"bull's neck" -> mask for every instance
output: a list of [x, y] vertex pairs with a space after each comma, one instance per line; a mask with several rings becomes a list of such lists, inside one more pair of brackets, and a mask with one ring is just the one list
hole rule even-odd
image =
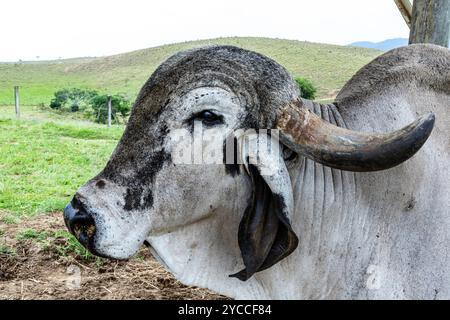
[[[313, 268], [322, 269], [314, 271], [324, 276], [313, 283], [306, 284], [305, 293], [312, 294], [312, 298], [319, 298], [329, 293], [322, 290], [333, 290], [332, 269], [337, 261], [329, 261], [329, 263], [319, 263], [320, 261], [330, 259], [328, 253], [342, 250], [342, 242], [338, 244], [337, 238], [350, 240], [351, 235], [347, 226], [353, 224], [358, 196], [358, 190], [357, 177], [355, 173], [330, 168], [323, 165], [302, 157], [296, 166], [290, 170], [294, 199], [294, 215], [292, 219], [293, 227], [299, 237], [299, 247], [296, 251], [299, 259], [314, 264]], [[322, 104], [305, 101], [307, 107], [325, 120], [341, 127], [346, 127], [345, 123], [334, 104]], [[307, 265], [303, 268], [309, 269]]]

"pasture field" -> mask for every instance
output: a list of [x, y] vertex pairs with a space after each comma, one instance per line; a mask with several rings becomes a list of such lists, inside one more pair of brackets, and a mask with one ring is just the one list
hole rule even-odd
[[52, 61], [5, 63], [0, 63], [0, 105], [14, 105], [13, 86], [17, 85], [21, 86], [21, 98], [22, 104], [30, 105], [49, 104], [53, 94], [58, 89], [75, 87], [98, 90], [102, 92], [115, 93], [126, 93], [133, 101], [141, 87], [155, 69], [166, 59], [173, 54], [179, 51], [202, 46], [218, 44], [223, 45], [232, 45], [256, 51], [269, 56], [283, 65], [295, 76], [301, 76], [310, 80], [318, 87], [318, 99], [330, 99], [358, 69], [383, 52], [381, 51], [362, 48], [313, 43], [300, 41], [262, 38], [248, 38], [234, 37], [195, 41], [167, 45], [110, 56], [95, 58], [82, 58]]
[[[106, 126], [70, 119], [58, 119], [62, 114], [54, 114], [50, 111], [46, 112], [39, 112], [39, 108], [26, 108], [22, 111], [24, 120], [16, 120], [13, 116], [9, 116], [2, 109], [14, 110], [14, 107], [0, 107], [0, 210], [7, 210], [16, 216], [33, 214], [41, 212], [50, 212], [63, 209], [77, 188], [100, 171], [105, 164], [123, 131], [124, 127], [120, 126], [112, 126], [109, 130]], [[38, 120], [26, 119], [32, 116]]]

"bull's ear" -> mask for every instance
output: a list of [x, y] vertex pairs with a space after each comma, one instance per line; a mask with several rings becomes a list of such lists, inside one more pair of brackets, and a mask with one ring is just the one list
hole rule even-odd
[[[292, 190], [289, 175], [282, 159], [278, 164], [280, 166], [269, 175], [263, 175], [264, 171], [264, 156], [259, 155], [258, 159], [263, 162], [259, 165], [247, 164], [247, 170], [252, 180], [253, 188], [251, 200], [245, 211], [239, 226], [238, 237], [238, 241], [245, 268], [239, 272], [230, 276], [235, 277], [243, 281], [247, 280], [255, 273], [267, 269], [286, 257], [294, 251], [298, 244], [298, 238], [292, 229], [289, 217], [293, 208]], [[274, 161], [267, 161], [271, 166], [275, 165]]]

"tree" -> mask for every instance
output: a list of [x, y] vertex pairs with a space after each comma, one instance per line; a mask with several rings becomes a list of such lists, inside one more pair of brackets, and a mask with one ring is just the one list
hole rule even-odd
[[417, 43], [430, 43], [440, 45], [445, 47], [449, 47], [450, 27], [450, 0], [414, 0], [413, 5], [411, 19], [411, 26], [409, 42], [410, 44]]
[[307, 99], [314, 99], [316, 94], [317, 90], [313, 84], [312, 82], [307, 79], [300, 77], [296, 77], [294, 80], [296, 81], [300, 89], [301, 97]]
[[[107, 123], [108, 117], [108, 101], [110, 96], [106, 94], [102, 95], [97, 95], [92, 98], [90, 103], [92, 107], [93, 111], [93, 116], [96, 122], [101, 123]], [[114, 122], [118, 122], [118, 114], [124, 118], [128, 115], [131, 109], [131, 104], [129, 100], [122, 95], [111, 95], [111, 101], [112, 111], [111, 115]]]
[[91, 99], [99, 93], [93, 90], [74, 88], [70, 89], [63, 89], [59, 90], [54, 93], [54, 97], [50, 103], [50, 107], [54, 109], [63, 109], [65, 108], [73, 112], [76, 112], [87, 107]]

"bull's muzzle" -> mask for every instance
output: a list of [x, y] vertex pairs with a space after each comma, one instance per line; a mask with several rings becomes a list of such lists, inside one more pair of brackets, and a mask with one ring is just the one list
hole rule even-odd
[[64, 210], [64, 217], [65, 223], [70, 232], [74, 235], [81, 244], [89, 250], [94, 253], [94, 240], [96, 229], [95, 225], [95, 221], [91, 215], [85, 209], [82, 203], [75, 196], [72, 201], [68, 204]]

